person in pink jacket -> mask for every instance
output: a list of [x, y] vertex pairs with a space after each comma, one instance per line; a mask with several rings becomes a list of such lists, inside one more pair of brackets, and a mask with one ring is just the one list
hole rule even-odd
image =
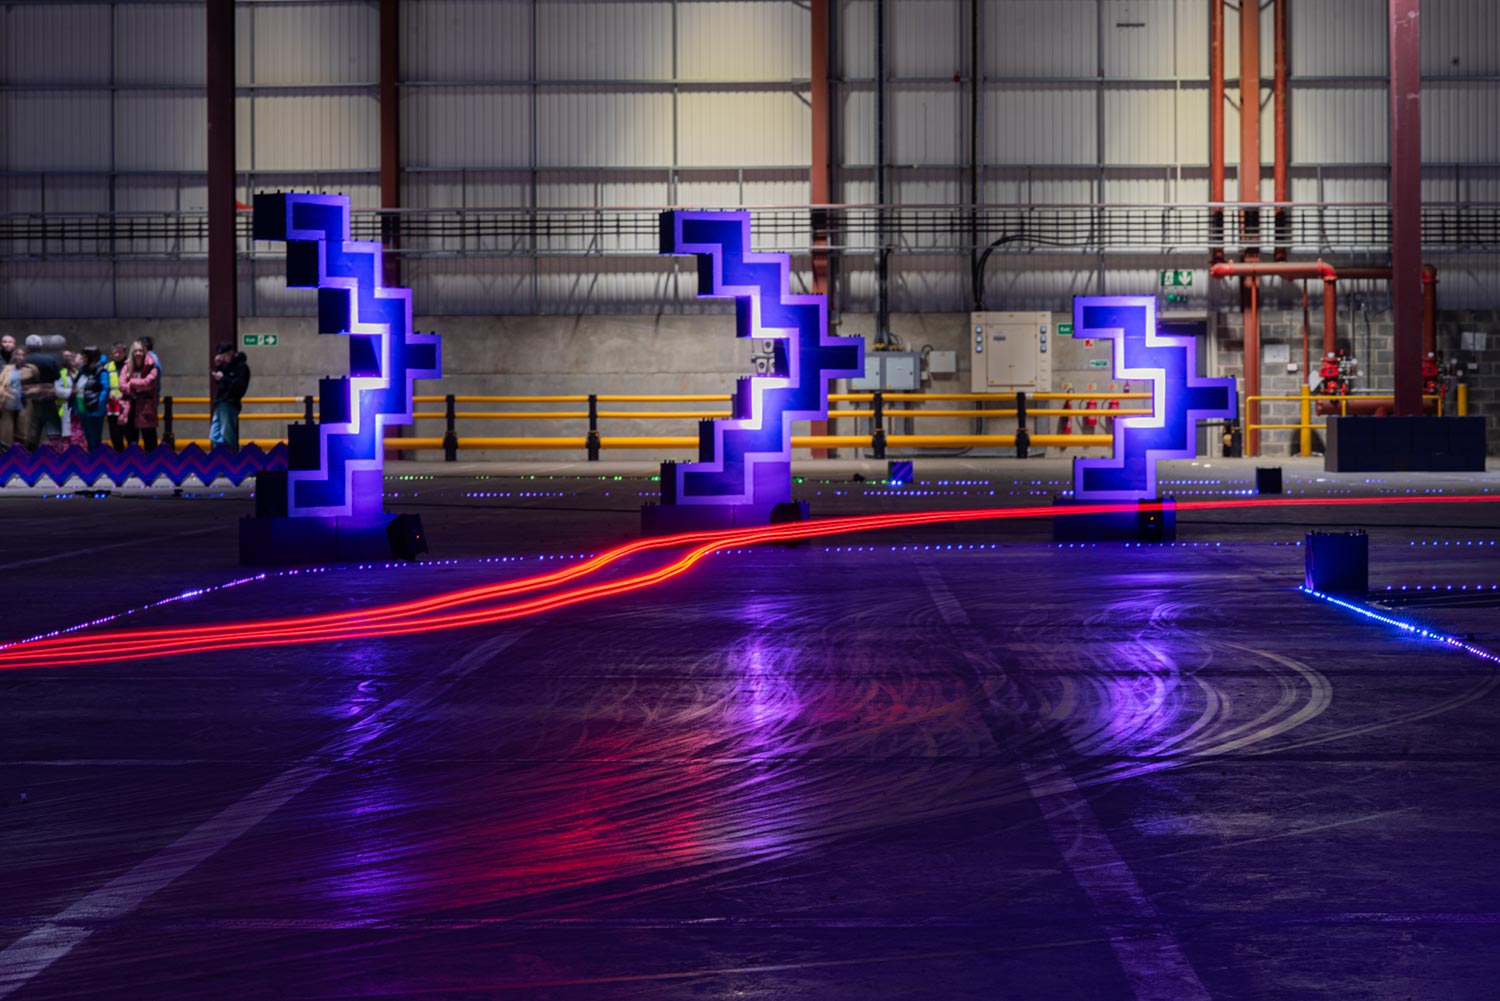
[[160, 387], [160, 371], [144, 345], [138, 341], [132, 345], [129, 357], [120, 376], [123, 412], [120, 420], [128, 445], [140, 442], [147, 451], [157, 448], [158, 402]]

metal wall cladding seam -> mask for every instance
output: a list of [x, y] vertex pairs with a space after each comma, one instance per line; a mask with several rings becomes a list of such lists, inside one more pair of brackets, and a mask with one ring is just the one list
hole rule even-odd
[[706, 209], [721, 209], [745, 207], [775, 207], [807, 205], [810, 186], [806, 177], [787, 176], [763, 178], [756, 175], [744, 176], [732, 171], [703, 173], [694, 172], [684, 175], [678, 185], [677, 205]]
[[[372, 83], [378, 80], [378, 7], [368, 3], [292, 4], [270, 4], [253, 7], [253, 52], [242, 48], [252, 61], [255, 84], [286, 85]], [[248, 40], [240, 39], [239, 44], [245, 46]]]
[[207, 134], [206, 96], [189, 91], [127, 90], [118, 94], [114, 109], [115, 129], [115, 165], [120, 171], [201, 171], [206, 169]]
[[[666, 170], [645, 171], [601, 171], [585, 169], [570, 171], [548, 171], [539, 176], [537, 198], [540, 205], [552, 208], [571, 208], [645, 206], [654, 207], [668, 203], [669, 174]], [[586, 252], [591, 247], [586, 238], [567, 237], [549, 237], [543, 249], [558, 251], [573, 249]]]
[[1385, 177], [1372, 174], [1362, 174], [1355, 176], [1325, 177], [1323, 184], [1324, 201], [1333, 204], [1344, 204], [1351, 203], [1364, 204], [1385, 202], [1389, 200], [1388, 184]]
[[1096, 162], [1096, 88], [1092, 85], [1050, 86], [1042, 84], [987, 86], [985, 97], [985, 158], [988, 163], [1078, 164]]
[[889, 7], [887, 37], [890, 47], [890, 68], [896, 77], [953, 77], [967, 68], [969, 47], [967, 4], [960, 4], [959, 0], [893, 0]]
[[1176, 95], [1176, 127], [1175, 162], [1183, 164], [1206, 165], [1208, 161], [1208, 91], [1206, 87], [1182, 88]]
[[[407, 173], [403, 179], [403, 205], [409, 208], [436, 208], [444, 210], [528, 207], [532, 202], [532, 175], [526, 170], [496, 170], [480, 169]], [[453, 247], [443, 249], [457, 249], [456, 241]]]
[[1122, 2], [1104, 4], [1101, 38], [1102, 44], [1102, 62], [1105, 76], [1118, 79], [1165, 78], [1174, 76], [1174, 47], [1177, 38], [1176, 29], [1177, 5], [1174, 0], [1130, 0]]
[[531, 93], [527, 88], [464, 87], [420, 87], [401, 90], [402, 164], [408, 167], [446, 168], [529, 167], [531, 155]]
[[538, 97], [538, 158], [541, 165], [551, 167], [644, 166], [663, 165], [671, 162], [672, 95], [652, 92], [598, 93], [583, 89], [546, 89]]
[[0, 140], [0, 162], [9, 170], [109, 170], [110, 93], [106, 91], [0, 91], [0, 104], [5, 106], [4, 117], [8, 126]]
[[[537, 261], [537, 283], [540, 311], [544, 313], [632, 313], [657, 310], [662, 299], [666, 297], [672, 271], [670, 259], [624, 260], [601, 257], [548, 257]], [[530, 307], [527, 302], [523, 307], [496, 311], [513, 312], [528, 312]]]
[[172, 212], [178, 209], [180, 194], [177, 177], [171, 176], [145, 176], [137, 175], [117, 177], [115, 184], [115, 205], [117, 210], [123, 212]]
[[987, 0], [983, 14], [984, 30], [985, 74], [991, 78], [1095, 77], [1098, 70], [1098, 17], [1095, 3], [1076, 0]]
[[677, 7], [679, 77], [686, 80], [741, 80], [770, 81], [807, 78], [810, 73], [810, 19], [805, 5], [789, 0], [679, 0]]
[[1054, 169], [1006, 167], [987, 169], [985, 177], [986, 202], [993, 205], [1013, 206], [1023, 211], [1034, 205], [1086, 205], [1096, 200], [1095, 170], [1081, 169], [1060, 173]]
[[[404, 263], [402, 279], [413, 291], [413, 301], [425, 315], [476, 315], [531, 312], [532, 298], [532, 262], [528, 260], [417, 259]], [[453, 392], [442, 388], [447, 381], [434, 384], [434, 392]]]
[[1146, 164], [1168, 164], [1178, 162], [1174, 143], [1176, 96], [1172, 89], [1157, 86], [1126, 89], [1112, 88], [1104, 90], [1104, 158], [1106, 163], [1123, 165]]
[[874, 119], [876, 103], [873, 88], [838, 88], [835, 99], [839, 102], [838, 126], [841, 132], [842, 161], [847, 164], [873, 164], [876, 158], [876, 125]]
[[876, 6], [873, 0], [836, 0], [834, 15], [837, 19], [838, 55], [839, 64], [835, 69], [847, 80], [851, 79], [870, 80], [875, 76], [876, 24], [875, 20]]
[[528, 79], [531, 75], [531, 0], [424, 0], [401, 5], [401, 79], [417, 81], [486, 81]]
[[[1351, 75], [1362, 76], [1385, 75], [1387, 62], [1386, 5], [1382, 0], [1318, 0], [1314, 3], [1288, 3], [1289, 67], [1294, 79], [1300, 75], [1325, 76]], [[1272, 36], [1263, 34], [1262, 47], [1271, 45]], [[1428, 19], [1424, 14], [1423, 29], [1425, 35]]]
[[89, 4], [26, 4], [0, 8], [0, 80], [15, 84], [97, 84], [109, 82], [111, 53], [110, 6]]
[[208, 287], [206, 262], [122, 262], [118, 264], [113, 283], [117, 315], [124, 317], [184, 317], [205, 315], [208, 308]]
[[14, 318], [57, 318], [107, 316], [112, 314], [111, 267], [108, 263], [50, 261], [39, 264], [9, 263], [0, 266], [0, 313]]
[[757, 91], [752, 88], [720, 91], [689, 91], [678, 96], [678, 155], [680, 164], [691, 166], [785, 166], [811, 163], [811, 116], [804, 95], [786, 91]]
[[206, 15], [201, 7], [178, 4], [131, 4], [117, 5], [114, 45], [116, 79], [122, 84], [184, 86], [201, 87], [205, 85]]
[[1424, 162], [1465, 162], [1494, 163], [1500, 160], [1500, 88], [1494, 84], [1454, 83], [1430, 83], [1424, 86], [1422, 96], [1422, 154]]
[[672, 78], [672, 4], [663, 2], [586, 2], [582, 0], [553, 0], [537, 6], [537, 73], [542, 80], [667, 80]]
[[[1290, 101], [1290, 140], [1294, 162], [1301, 164], [1336, 163], [1386, 163], [1388, 146], [1388, 101], [1385, 87], [1353, 84], [1297, 86], [1294, 78]], [[1424, 120], [1424, 132], [1429, 131]]]
[[891, 162], [905, 165], [953, 165], [967, 162], [969, 122], [967, 93], [952, 84], [919, 85], [895, 83], [890, 88], [888, 110], [890, 115], [889, 148]]
[[1433, 76], [1473, 75], [1500, 75], [1500, 5], [1491, 0], [1426, 0], [1422, 7], [1421, 28], [1422, 74]]
[[350, 94], [261, 94], [253, 100], [254, 170], [259, 171], [322, 171], [348, 169], [378, 170], [379, 128], [378, 101], [372, 91]]

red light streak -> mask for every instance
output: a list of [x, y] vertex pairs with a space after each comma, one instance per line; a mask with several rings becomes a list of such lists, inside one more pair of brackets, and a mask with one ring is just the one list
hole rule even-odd
[[[645, 539], [630, 543], [568, 568], [515, 581], [470, 588], [366, 610], [202, 626], [107, 631], [19, 643], [0, 649], [0, 670], [118, 662], [179, 654], [416, 634], [510, 621], [652, 586], [684, 573], [715, 550], [884, 529], [965, 522], [1133, 512], [1153, 506], [1123, 501], [1058, 509], [1043, 507], [953, 510], [844, 517], [722, 532], [699, 532]], [[1375, 498], [1246, 498], [1176, 502], [1177, 512], [1212, 510], [1500, 502], [1500, 495]], [[594, 574], [627, 557], [658, 549], [692, 547], [665, 565], [629, 576], [496, 605], [482, 604], [497, 598], [510, 598], [566, 584]]]

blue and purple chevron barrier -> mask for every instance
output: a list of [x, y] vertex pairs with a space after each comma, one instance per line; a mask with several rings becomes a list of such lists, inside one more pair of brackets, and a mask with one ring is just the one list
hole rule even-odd
[[863, 341], [829, 336], [825, 296], [790, 293], [790, 255], [752, 252], [749, 212], [669, 211], [660, 215], [660, 253], [697, 256], [700, 298], [735, 298], [738, 338], [764, 338], [774, 342], [770, 374], [740, 378], [732, 399], [732, 418], [700, 422], [698, 463], [665, 463], [662, 468], [660, 507], [643, 509], [647, 531], [729, 524], [765, 524], [791, 501], [791, 442], [793, 421], [825, 419], [828, 411], [828, 380], [862, 375]]
[[287, 447], [277, 443], [268, 452], [253, 443], [235, 452], [224, 446], [217, 446], [206, 452], [194, 443], [179, 451], [163, 447], [148, 452], [132, 445], [120, 453], [106, 447], [91, 452], [73, 445], [61, 450], [44, 447], [33, 453], [18, 445], [0, 452], [0, 486], [18, 480], [31, 487], [45, 478], [58, 486], [75, 477], [91, 488], [103, 481], [119, 487], [134, 478], [147, 485], [164, 479], [179, 487], [192, 478], [206, 484], [223, 478], [236, 485], [263, 472], [287, 470]]
[[439, 337], [412, 331], [411, 290], [383, 284], [383, 250], [379, 242], [351, 240], [349, 198], [339, 195], [279, 193], [255, 195], [254, 238], [287, 243], [288, 287], [318, 289], [318, 332], [349, 337], [349, 376], [320, 380], [320, 424], [295, 424], [289, 427], [288, 473], [284, 485], [267, 478], [257, 483], [257, 516], [241, 522], [241, 559], [246, 563], [316, 562], [407, 554], [414, 543], [426, 548], [416, 516], [394, 518], [383, 511], [384, 428], [412, 423], [414, 380], [441, 378]]

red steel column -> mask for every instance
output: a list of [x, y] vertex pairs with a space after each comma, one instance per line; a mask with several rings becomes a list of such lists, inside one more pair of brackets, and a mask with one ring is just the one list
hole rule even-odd
[[[1289, 39], [1286, 0], [1273, 0], [1274, 34], [1274, 200], [1279, 203], [1290, 202], [1289, 183]], [[1285, 261], [1287, 256], [1286, 240], [1290, 237], [1290, 218], [1288, 208], [1279, 206], [1274, 213], [1274, 233], [1278, 242], [1273, 254], [1276, 260]]]
[[[207, 196], [208, 231], [208, 320], [207, 361], [202, 372], [209, 373], [217, 344], [223, 341], [238, 343], [237, 320], [235, 110], [235, 13], [233, 0], [208, 0], [206, 10]], [[210, 398], [214, 384], [209, 380]]]
[[[810, 203], [815, 206], [828, 206], [831, 201], [830, 151], [831, 95], [829, 67], [830, 11], [831, 0], [811, 0], [810, 62], [811, 148], [810, 181]], [[815, 208], [812, 214], [813, 243], [812, 260], [812, 291], [830, 298], [830, 272], [827, 246], [829, 241], [827, 209]], [[829, 431], [829, 421], [812, 421], [809, 432], [814, 435], [826, 435]], [[831, 458], [833, 453], [828, 449], [813, 449], [813, 458]]]
[[1390, 190], [1392, 225], [1392, 288], [1394, 307], [1394, 411], [1399, 417], [1422, 414], [1421, 388], [1422, 336], [1420, 83], [1420, 0], [1388, 0], [1390, 67]]
[[[1239, 202], [1256, 203], [1261, 202], [1260, 185], [1261, 176], [1260, 111], [1260, 12], [1258, 0], [1242, 0], [1240, 7], [1240, 132]], [[1259, 232], [1259, 212], [1247, 206], [1241, 210], [1245, 213], [1245, 260], [1258, 260], [1259, 254], [1253, 243]]]
[[[381, 209], [398, 209], [401, 205], [400, 180], [399, 47], [400, 0], [379, 0], [379, 51], [380, 169]], [[399, 248], [399, 223], [396, 217], [385, 217], [382, 226], [382, 240], [387, 252], [383, 255], [385, 285], [401, 285], [399, 258], [394, 252]]]
[[[1210, 77], [1208, 101], [1209, 105], [1209, 159], [1210, 163], [1209, 202], [1223, 203], [1225, 195], [1225, 110], [1224, 0], [1209, 0], [1210, 12]], [[1216, 263], [1224, 260], [1223, 241], [1224, 211], [1220, 208], [1211, 211], [1210, 222], [1211, 260]]]

